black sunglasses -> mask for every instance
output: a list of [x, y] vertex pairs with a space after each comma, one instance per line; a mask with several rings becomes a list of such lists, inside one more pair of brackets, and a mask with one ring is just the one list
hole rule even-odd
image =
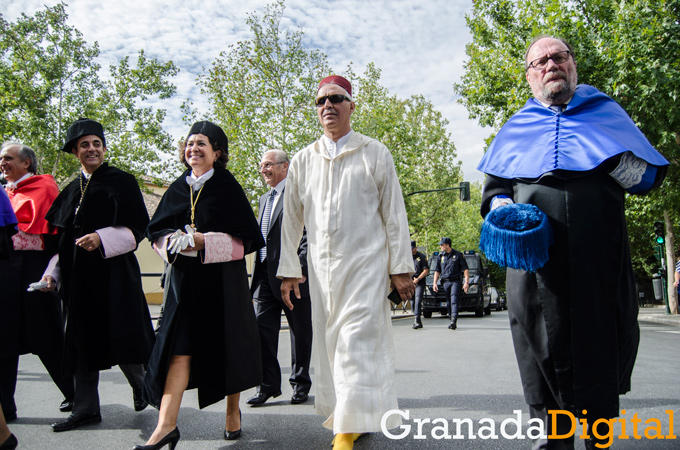
[[316, 101], [316, 105], [317, 107], [322, 106], [325, 104], [327, 99], [333, 104], [337, 104], [341, 103], [345, 100], [351, 101], [350, 100], [350, 99], [345, 96], [341, 94], [333, 94], [335, 95], [330, 95], [317, 98]]

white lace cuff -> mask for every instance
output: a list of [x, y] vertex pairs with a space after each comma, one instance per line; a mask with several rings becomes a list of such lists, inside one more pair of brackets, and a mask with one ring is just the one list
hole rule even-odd
[[157, 239], [151, 244], [153, 248], [157, 253], [165, 262], [169, 262], [169, 256], [167, 250], [167, 246], [169, 238], [173, 233], [169, 233]]
[[243, 259], [244, 255], [244, 248], [242, 240], [225, 233], [208, 232], [204, 234], [205, 241], [204, 264], [226, 262]]
[[38, 234], [30, 234], [23, 231], [19, 230], [16, 234], [12, 236], [13, 246], [14, 250], [21, 251], [40, 251], [44, 250], [44, 246], [42, 236]]
[[620, 186], [627, 190], [639, 184], [640, 184], [647, 169], [647, 162], [644, 160], [639, 158], [630, 152], [627, 152], [622, 155], [619, 165], [610, 174]]
[[130, 229], [126, 227], [108, 227], [101, 229], [95, 231], [100, 237], [102, 244], [103, 255], [105, 259], [113, 258], [135, 250], [137, 248], [137, 244], [134, 235]]

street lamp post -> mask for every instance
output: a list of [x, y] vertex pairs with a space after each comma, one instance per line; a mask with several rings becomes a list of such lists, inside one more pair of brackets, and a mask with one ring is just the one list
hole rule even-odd
[[409, 197], [409, 196], [422, 193], [437, 192], [442, 191], [457, 190], [461, 190], [460, 197], [461, 201], [470, 201], [470, 183], [464, 181], [460, 183], [459, 187], [442, 188], [438, 189], [424, 190], [411, 192], [405, 195], [405, 197]]

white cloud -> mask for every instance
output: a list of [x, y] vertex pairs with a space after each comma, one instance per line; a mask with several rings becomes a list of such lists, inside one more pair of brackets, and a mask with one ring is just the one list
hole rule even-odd
[[[452, 85], [462, 77], [466, 43], [470, 41], [464, 17], [473, 4], [470, 0], [424, 0], [417, 3], [410, 0], [371, 1], [359, 0], [287, 0], [283, 24], [302, 28], [305, 33], [305, 42], [311, 48], [317, 48], [327, 55], [331, 68], [341, 73], [351, 61], [358, 73], [362, 73], [368, 63], [373, 62], [382, 70], [382, 83], [391, 93], [403, 98], [422, 93], [450, 121], [449, 130], [456, 147], [466, 180], [477, 181], [484, 179], [475, 169], [482, 155], [484, 138], [491, 132], [468, 118], [467, 111], [456, 102]], [[88, 44], [98, 41], [101, 51], [101, 63], [104, 68], [126, 56], [134, 57], [140, 49], [144, 49], [147, 56], [172, 61], [182, 70], [174, 82], [178, 88], [176, 96], [157, 105], [167, 110], [166, 127], [176, 140], [183, 136], [187, 128], [182, 122], [179, 107], [189, 97], [200, 110], [207, 111], [207, 104], [195, 84], [196, 77], [224, 50], [251, 35], [245, 21], [248, 14], [256, 10], [261, 17], [263, 7], [272, 2], [267, 0], [234, 1], [200, 0], [119, 0], [112, 2], [89, 0], [72, 0], [66, 8], [70, 24], [80, 30]], [[46, 5], [56, 5], [56, 0], [16, 0], [0, 7], [0, 11], [6, 20], [15, 21], [21, 12], [32, 15]]]

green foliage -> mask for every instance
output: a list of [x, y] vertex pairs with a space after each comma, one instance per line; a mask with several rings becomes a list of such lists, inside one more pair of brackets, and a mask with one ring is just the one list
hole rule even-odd
[[[285, 7], [283, 1], [278, 1], [266, 7], [262, 17], [253, 12], [246, 20], [254, 37], [230, 46], [229, 50], [221, 52], [208, 71], [199, 77], [198, 82], [202, 92], [207, 95], [212, 108], [209, 118], [222, 127], [229, 138], [230, 170], [235, 175], [254, 204], [266, 188], [257, 171], [261, 155], [266, 151], [273, 148], [285, 150], [290, 156], [317, 138], [321, 132], [313, 103], [316, 87], [323, 74], [328, 72], [326, 57], [317, 50], [307, 50], [302, 41], [304, 34], [301, 30], [284, 29], [281, 24]], [[197, 114], [187, 110], [187, 121], [193, 120]]]
[[465, 48], [469, 57], [462, 82], [453, 86], [472, 117], [497, 131], [532, 95], [524, 74], [524, 52], [529, 41], [536, 35], [549, 34], [562, 37], [572, 45], [578, 67], [579, 83], [591, 84], [617, 100], [629, 114], [654, 146], [671, 162], [667, 177], [662, 187], [645, 198], [629, 198], [627, 215], [634, 265], [639, 274], [649, 269], [645, 262], [650, 251], [649, 232], [652, 223], [663, 218], [663, 210], [671, 212], [671, 220], [677, 221], [677, 206], [680, 201], [680, 173], [678, 166], [680, 158], [680, 58], [680, 2], [676, 0], [574, 0], [522, 0], [514, 2], [505, 0], [476, 0], [467, 21], [474, 40]]
[[[455, 147], [446, 128], [448, 123], [429, 101], [420, 96], [414, 96], [405, 100], [390, 95], [380, 84], [380, 71], [372, 63], [367, 66], [364, 76], [355, 76], [351, 67], [344, 74], [352, 83], [356, 109], [352, 117], [352, 128], [385, 144], [391, 151], [404, 196], [416, 191], [454, 187], [461, 181], [460, 163], [456, 161]], [[420, 240], [427, 235], [436, 236], [445, 225], [448, 217], [454, 214], [460, 191], [446, 191], [444, 192], [419, 194], [406, 197], [406, 206], [412, 237]]]
[[[230, 169], [241, 183], [255, 209], [259, 195], [267, 189], [257, 171], [262, 153], [271, 148], [281, 148], [291, 156], [320, 137], [322, 133], [314, 101], [319, 80], [334, 72], [329, 68], [326, 56], [317, 50], [308, 50], [303, 42], [304, 34], [301, 29], [291, 30], [283, 27], [284, 1], [278, 1], [266, 7], [261, 17], [254, 13], [246, 19], [254, 38], [239, 42], [220, 54], [209, 70], [199, 77], [198, 83], [211, 104], [210, 118], [223, 127], [229, 138]], [[356, 109], [352, 117], [352, 129], [381, 141], [391, 150], [404, 194], [418, 190], [457, 186], [460, 179], [459, 163], [455, 161], [455, 148], [446, 130], [447, 122], [431, 103], [418, 95], [404, 101], [392, 95], [380, 84], [380, 70], [370, 63], [362, 76], [356, 75], [350, 65], [343, 74], [352, 83]], [[409, 198], [406, 203], [413, 236], [422, 236], [427, 233], [438, 234], [447, 217], [453, 213], [453, 202], [442, 201], [442, 195], [422, 195]], [[187, 102], [185, 109], [187, 121], [195, 120], [198, 114]], [[442, 194], [458, 198], [456, 193]]]
[[0, 16], [0, 136], [4, 140], [19, 140], [35, 149], [39, 158], [39, 172], [52, 174], [60, 182], [73, 175], [79, 168], [77, 160], [61, 152], [67, 127], [80, 117], [88, 117], [100, 121], [105, 129], [107, 141], [107, 159], [113, 164], [136, 175], [158, 175], [174, 164], [162, 156], [174, 153], [171, 137], [161, 128], [166, 111], [145, 105], [151, 100], [169, 98], [175, 91], [175, 86], [167, 80], [179, 71], [173, 64], [146, 58], [142, 50], [137, 57], [136, 67], [132, 68], [127, 57], [111, 67], [105, 80], [100, 77], [100, 65], [95, 61], [99, 54], [98, 43], [88, 46], [78, 29], [66, 25], [67, 15], [64, 2], [37, 12], [32, 18], [24, 14], [12, 24]]

